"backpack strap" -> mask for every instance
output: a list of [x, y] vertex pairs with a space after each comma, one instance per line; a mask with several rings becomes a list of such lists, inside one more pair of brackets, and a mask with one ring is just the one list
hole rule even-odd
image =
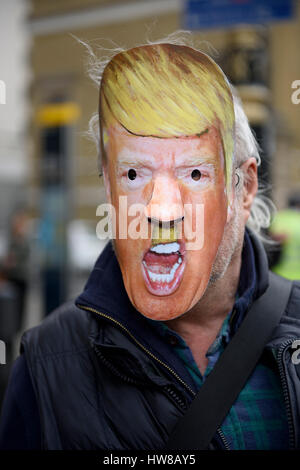
[[167, 442], [165, 448], [169, 450], [200, 450], [207, 449], [217, 430], [218, 426], [222, 423], [256, 365], [266, 345], [286, 308], [291, 292], [292, 282], [269, 272], [269, 286], [263, 295], [254, 302], [238, 330], [220, 357], [212, 371], [207, 378], [186, 412], [178, 421]]

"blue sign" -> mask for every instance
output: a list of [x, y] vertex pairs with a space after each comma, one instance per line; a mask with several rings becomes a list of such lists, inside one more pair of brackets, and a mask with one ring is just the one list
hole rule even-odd
[[184, 27], [191, 30], [216, 27], [227, 27], [240, 24], [264, 24], [273, 21], [291, 19], [293, 16], [293, 0], [186, 0], [184, 11]]

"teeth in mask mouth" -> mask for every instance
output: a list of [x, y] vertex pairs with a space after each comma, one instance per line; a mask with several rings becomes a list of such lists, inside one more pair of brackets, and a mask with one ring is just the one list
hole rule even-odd
[[148, 274], [151, 281], [158, 283], [170, 283], [174, 280], [175, 274], [178, 268], [182, 262], [182, 258], [179, 256], [178, 260], [172, 267], [169, 273], [165, 274], [160, 273], [156, 273], [150, 270], [145, 261], [143, 261], [143, 264]]
[[158, 254], [167, 254], [179, 252], [180, 246], [177, 242], [173, 242], [171, 243], [159, 244], [151, 247], [149, 251], [154, 252]]
[[178, 287], [183, 278], [185, 267], [185, 257], [184, 244], [182, 244], [177, 241], [171, 241], [159, 240], [159, 242], [155, 244], [154, 238], [152, 241], [152, 246], [144, 254], [142, 262], [142, 271], [147, 289], [152, 294], [161, 296], [173, 294]]

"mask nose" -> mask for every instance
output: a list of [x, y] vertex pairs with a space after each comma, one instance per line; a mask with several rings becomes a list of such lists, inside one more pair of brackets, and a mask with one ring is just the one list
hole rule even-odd
[[145, 214], [149, 222], [160, 226], [161, 227], [166, 226], [171, 227], [183, 220], [184, 216], [184, 210], [182, 202], [181, 195], [178, 185], [178, 183], [171, 178], [166, 176], [158, 176], [155, 180], [151, 198], [145, 209]]

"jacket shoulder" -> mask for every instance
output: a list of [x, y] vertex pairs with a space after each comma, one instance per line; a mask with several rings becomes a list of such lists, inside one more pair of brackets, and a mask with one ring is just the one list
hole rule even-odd
[[76, 352], [74, 351], [87, 346], [88, 334], [90, 321], [90, 317], [89, 313], [78, 308], [72, 300], [63, 304], [51, 313], [38, 325], [26, 331], [21, 339], [20, 353], [30, 351], [30, 354], [38, 358], [44, 358], [48, 355]]

